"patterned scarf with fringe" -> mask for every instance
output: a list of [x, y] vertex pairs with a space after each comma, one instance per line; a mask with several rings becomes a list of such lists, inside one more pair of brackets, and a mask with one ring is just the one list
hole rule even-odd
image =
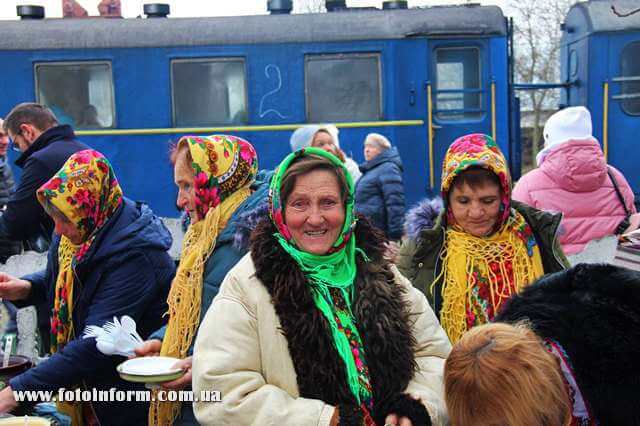
[[450, 147], [445, 157], [442, 181], [442, 197], [446, 204], [455, 177], [471, 167], [482, 167], [494, 173], [499, 178], [501, 189], [500, 217], [492, 234], [485, 237], [476, 237], [464, 231], [456, 221], [451, 209], [447, 205], [447, 224], [444, 249], [441, 254], [443, 265], [440, 275], [431, 287], [442, 278], [442, 307], [440, 313], [441, 324], [454, 345], [471, 327], [491, 321], [508, 298], [544, 274], [540, 252], [531, 228], [522, 215], [511, 207], [511, 180], [504, 157], [495, 143], [488, 135], [472, 134], [457, 139]]
[[[194, 175], [194, 185], [197, 220], [190, 225], [184, 237], [179, 266], [168, 296], [169, 320], [162, 344], [161, 355], [185, 359], [193, 341], [200, 321], [202, 290], [206, 262], [214, 250], [217, 237], [235, 211], [252, 193], [250, 186], [254, 182], [258, 169], [257, 155], [252, 145], [243, 139], [228, 135], [215, 135], [207, 137], [182, 137], [178, 143], [177, 150], [187, 147]], [[178, 402], [160, 402], [156, 399], [151, 405], [149, 415], [149, 425], [171, 425], [179, 413], [182, 405]]]
[[[270, 216], [278, 231], [274, 236], [280, 245], [295, 261], [307, 279], [307, 285], [311, 293], [317, 309], [323, 314], [329, 326], [334, 346], [345, 365], [346, 381], [365, 418], [370, 419], [370, 411], [373, 406], [372, 388], [369, 371], [366, 360], [366, 351], [351, 308], [355, 297], [356, 253], [360, 253], [368, 261], [366, 254], [356, 246], [356, 239], [353, 233], [356, 222], [354, 214], [354, 188], [352, 179], [343, 162], [332, 154], [318, 148], [308, 147], [289, 154], [279, 165], [271, 182], [269, 195], [270, 207]], [[321, 157], [329, 161], [334, 167], [342, 169], [346, 179], [348, 195], [345, 205], [345, 218], [341, 232], [328, 253], [319, 256], [305, 251], [298, 247], [284, 219], [284, 207], [281, 197], [282, 181], [288, 168], [297, 160], [306, 156]]]
[[[50, 352], [54, 353], [62, 350], [67, 343], [75, 337], [72, 320], [74, 291], [74, 266], [83, 259], [92, 246], [97, 234], [122, 204], [123, 194], [110, 163], [101, 153], [93, 150], [85, 150], [73, 154], [56, 174], [37, 191], [37, 198], [44, 208], [55, 220], [71, 226], [75, 235], [69, 236], [62, 234], [58, 249], [58, 260], [59, 270], [55, 285], [54, 302], [50, 323]], [[82, 404], [78, 403], [58, 403], [58, 409], [71, 417], [75, 425], [83, 426]]]

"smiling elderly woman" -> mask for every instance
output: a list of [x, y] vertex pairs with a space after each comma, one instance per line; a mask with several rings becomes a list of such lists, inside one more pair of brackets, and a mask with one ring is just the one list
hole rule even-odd
[[543, 212], [511, 200], [511, 180], [505, 158], [493, 140], [488, 135], [472, 134], [457, 139], [449, 148], [445, 156], [441, 189], [444, 207], [433, 228], [422, 230], [416, 238], [406, 240], [401, 248], [398, 265], [399, 269], [417, 287], [428, 295], [444, 329], [454, 344], [466, 331], [474, 326], [491, 321], [508, 298], [544, 274], [564, 269], [568, 264], [558, 243], [558, 232], [561, 216]]
[[201, 424], [353, 425], [396, 424], [407, 425], [446, 424], [446, 417], [442, 399], [442, 376], [444, 359], [450, 350], [450, 344], [423, 295], [412, 287], [384, 257], [384, 238], [365, 221], [353, 217], [353, 185], [343, 163], [333, 155], [317, 148], [307, 148], [288, 155], [279, 166], [270, 187], [270, 219], [263, 220], [253, 232], [251, 252], [230, 271], [203, 322], [196, 340], [193, 367], [194, 391], [214, 390], [221, 391], [222, 403], [194, 403], [196, 417]]

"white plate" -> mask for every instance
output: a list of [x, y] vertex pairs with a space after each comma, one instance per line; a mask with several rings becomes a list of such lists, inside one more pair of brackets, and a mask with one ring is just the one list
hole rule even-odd
[[144, 376], [153, 376], [174, 374], [183, 371], [179, 368], [172, 367], [181, 360], [179, 359], [170, 357], [157, 356], [153, 357], [143, 357], [131, 359], [124, 362], [118, 366], [118, 371], [127, 375]]

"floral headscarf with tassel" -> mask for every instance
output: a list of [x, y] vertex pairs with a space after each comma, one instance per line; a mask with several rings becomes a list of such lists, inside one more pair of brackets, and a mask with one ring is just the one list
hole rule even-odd
[[[325, 317], [329, 325], [334, 345], [345, 365], [346, 381], [355, 399], [361, 407], [366, 424], [373, 424], [370, 414], [373, 405], [372, 390], [363, 344], [351, 308], [355, 297], [356, 259], [356, 252], [360, 252], [363, 257], [368, 260], [365, 254], [356, 245], [354, 232], [356, 221], [354, 214], [354, 188], [352, 179], [342, 161], [332, 154], [318, 148], [308, 147], [289, 154], [279, 165], [271, 182], [269, 193], [269, 204], [271, 220], [279, 231], [274, 236], [280, 245], [295, 261], [307, 279], [307, 284], [317, 308]], [[291, 164], [301, 157], [313, 155], [327, 159], [337, 168], [342, 169], [346, 178], [348, 195], [345, 207], [345, 219], [340, 235], [326, 255], [315, 255], [301, 250], [296, 244], [288, 227], [284, 221], [283, 201], [281, 197], [282, 180]]]
[[122, 192], [109, 161], [100, 153], [93, 150], [85, 150], [73, 154], [56, 174], [37, 191], [37, 198], [47, 211], [62, 216], [76, 228], [82, 241], [79, 245], [73, 244], [67, 236], [61, 236], [58, 252], [59, 271], [56, 283], [54, 305], [51, 321], [51, 352], [53, 353], [61, 349], [72, 337], [72, 325], [71, 316], [73, 309], [73, 276], [72, 265], [82, 260], [91, 247], [97, 233], [122, 203]]
[[[55, 285], [54, 302], [50, 323], [50, 349], [52, 353], [59, 351], [74, 337], [72, 318], [74, 294], [74, 266], [85, 258], [99, 232], [122, 204], [123, 196], [121, 188], [109, 162], [101, 153], [93, 150], [85, 150], [73, 154], [56, 174], [50, 180], [40, 187], [36, 194], [39, 201], [47, 212], [58, 220], [64, 220], [73, 225], [77, 233], [76, 237], [81, 240], [81, 244], [75, 244], [65, 235], [61, 236], [58, 251], [59, 270]], [[82, 425], [82, 407], [77, 403], [58, 403], [58, 410], [71, 416], [74, 424]]]
[[[200, 321], [202, 290], [206, 261], [214, 250], [217, 237], [235, 211], [252, 193], [250, 186], [254, 181], [258, 171], [257, 155], [252, 145], [244, 139], [228, 135], [213, 135], [207, 137], [185, 136], [178, 143], [177, 150], [187, 148], [192, 160], [190, 165], [193, 171], [197, 221], [191, 223], [185, 235], [179, 265], [168, 296], [169, 320], [162, 344], [161, 355], [179, 358], [185, 358], [192, 343]], [[159, 402], [157, 397], [152, 403], [149, 415], [149, 425], [171, 425], [180, 411], [180, 402]]]
[[[491, 137], [481, 134], [470, 134], [457, 139], [448, 149], [444, 160], [441, 190], [446, 209], [447, 225], [444, 249], [441, 256], [443, 263], [442, 307], [440, 313], [441, 324], [454, 345], [469, 328], [491, 321], [508, 298], [544, 274], [540, 252], [531, 228], [521, 214], [511, 207], [511, 180], [505, 158]], [[470, 167], [481, 167], [495, 174], [499, 178], [501, 199], [500, 216], [491, 235], [484, 237], [476, 237], [466, 232], [457, 222], [449, 204], [448, 196], [455, 178]]]

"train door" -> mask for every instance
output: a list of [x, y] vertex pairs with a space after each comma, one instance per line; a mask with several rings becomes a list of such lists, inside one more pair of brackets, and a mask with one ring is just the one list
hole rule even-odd
[[491, 90], [489, 79], [487, 46], [484, 40], [476, 39], [472, 41], [450, 40], [431, 40], [429, 46], [430, 55], [431, 79], [427, 85], [429, 105], [429, 118], [430, 186], [434, 193], [439, 190], [442, 164], [448, 146], [457, 138], [465, 134], [480, 132], [491, 134], [491, 114], [489, 109]]
[[603, 85], [603, 90], [607, 96], [605, 100], [605, 107], [606, 115], [603, 119], [606, 127], [603, 132], [602, 141], [603, 147], [610, 163], [622, 171], [636, 194], [640, 194], [640, 167], [638, 167], [638, 155], [628, 155], [638, 152], [637, 136], [640, 131], [640, 33], [621, 36], [613, 36], [609, 43], [609, 81]]

